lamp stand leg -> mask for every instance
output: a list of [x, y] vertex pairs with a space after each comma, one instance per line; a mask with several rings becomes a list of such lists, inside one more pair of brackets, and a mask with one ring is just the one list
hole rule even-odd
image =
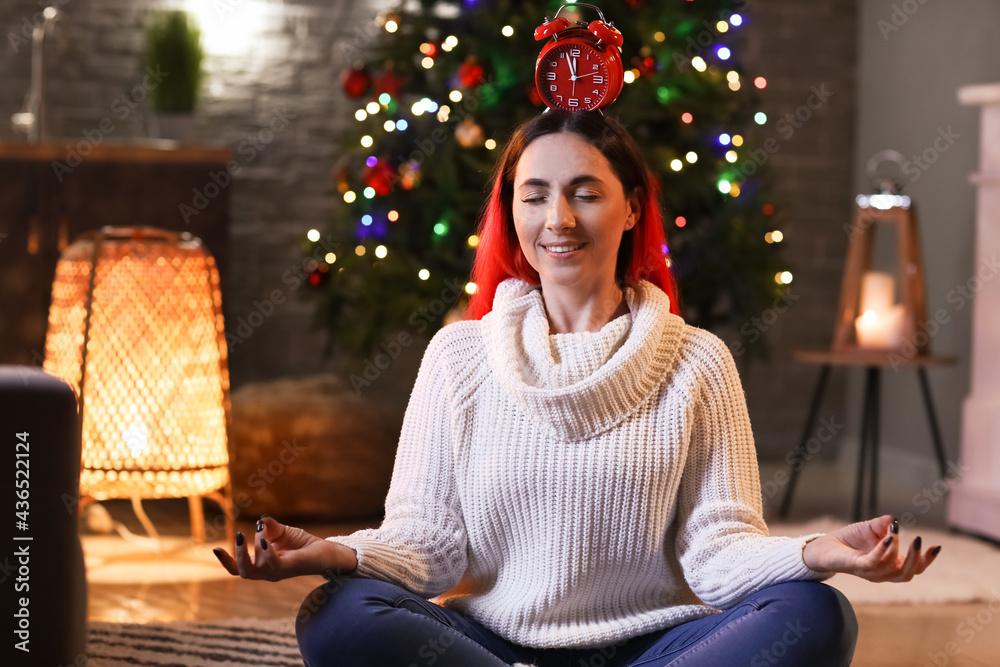
[[204, 544], [205, 539], [204, 513], [201, 495], [188, 497], [190, 519], [193, 540], [195, 545]]
[[222, 508], [225, 519], [226, 540], [228, 544], [233, 544], [235, 540], [235, 515], [232, 497], [231, 483], [227, 482], [225, 486], [218, 490], [211, 493], [205, 494], [205, 497], [213, 500]]
[[877, 512], [879, 448], [880, 420], [880, 371], [877, 367], [869, 368], [872, 387], [871, 403], [870, 438], [871, 443], [870, 458], [870, 463], [869, 514], [869, 518], [875, 516]]
[[150, 538], [157, 540], [161, 539], [153, 524], [143, 509], [141, 503], [141, 499], [137, 496], [132, 496], [131, 501], [132, 507], [134, 512]]

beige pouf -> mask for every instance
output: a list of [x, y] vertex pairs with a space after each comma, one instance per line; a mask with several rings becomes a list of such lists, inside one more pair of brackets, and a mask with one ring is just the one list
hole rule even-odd
[[402, 417], [357, 394], [339, 376], [324, 374], [244, 385], [232, 394], [231, 471], [235, 509], [239, 518], [268, 514], [282, 521], [292, 516], [341, 520], [381, 516], [392, 470]]

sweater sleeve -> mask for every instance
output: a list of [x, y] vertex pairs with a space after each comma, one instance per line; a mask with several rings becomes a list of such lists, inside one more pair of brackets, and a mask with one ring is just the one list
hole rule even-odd
[[729, 608], [757, 590], [785, 581], [825, 579], [830, 575], [813, 571], [805, 565], [802, 554], [805, 544], [819, 534], [796, 538], [770, 537], [763, 517], [758, 465], [745, 398], [735, 363], [727, 347], [717, 336], [709, 334], [696, 337], [691, 341], [698, 377], [689, 449], [679, 491], [677, 552], [686, 579], [693, 592], [705, 603], [716, 608]]
[[444, 353], [447, 339], [443, 328], [431, 340], [423, 356], [415, 383], [405, 413], [386, 502], [384, 519], [379, 528], [360, 530], [347, 536], [326, 538], [355, 549], [359, 565], [352, 575], [389, 581], [425, 598], [431, 598], [448, 590], [458, 583], [466, 568], [466, 531], [454, 479], [450, 415], [450, 380]]

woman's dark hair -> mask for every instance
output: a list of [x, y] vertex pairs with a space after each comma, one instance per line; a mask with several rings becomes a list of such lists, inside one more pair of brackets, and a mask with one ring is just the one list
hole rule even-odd
[[516, 128], [495, 168], [491, 190], [478, 225], [479, 242], [471, 278], [478, 288], [470, 299], [468, 318], [479, 319], [491, 310], [497, 286], [505, 279], [515, 277], [537, 284], [541, 278], [521, 251], [514, 224], [512, 209], [516, 167], [527, 146], [540, 137], [561, 132], [571, 132], [581, 137], [601, 152], [622, 184], [626, 197], [637, 194], [640, 202], [640, 218], [634, 226], [623, 233], [616, 264], [615, 278], [620, 287], [636, 283], [643, 278], [658, 286], [669, 296], [671, 313], [680, 314], [676, 283], [668, 266], [662, 216], [659, 205], [659, 186], [635, 141], [616, 120], [599, 112], [552, 110], [535, 117]]

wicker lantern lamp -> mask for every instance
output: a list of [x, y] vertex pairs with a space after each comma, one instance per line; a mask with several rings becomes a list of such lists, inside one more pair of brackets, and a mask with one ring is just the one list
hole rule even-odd
[[214, 499], [224, 512], [227, 541], [233, 540], [233, 509], [227, 446], [230, 417], [228, 369], [218, 272], [213, 257], [193, 235], [145, 227], [105, 228], [82, 235], [64, 251], [56, 267], [46, 342], [45, 369], [77, 386], [82, 418], [83, 441], [80, 486], [80, 510], [92, 501], [127, 497], [147, 532], [156, 539], [159, 535], [140, 504], [142, 499], [188, 497], [193, 539], [201, 544], [205, 539], [202, 497]]

